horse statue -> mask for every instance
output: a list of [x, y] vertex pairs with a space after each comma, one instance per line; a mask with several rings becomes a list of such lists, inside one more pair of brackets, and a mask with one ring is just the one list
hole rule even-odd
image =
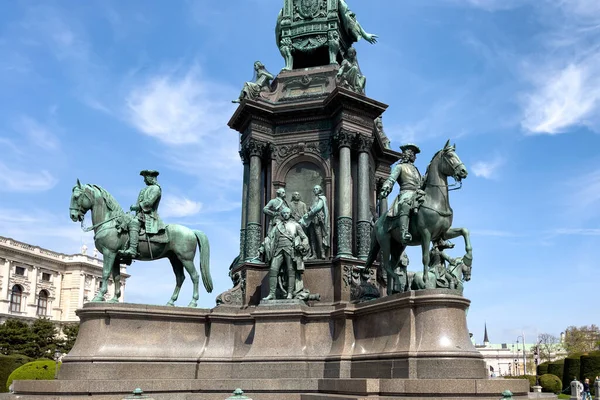
[[424, 200], [416, 213], [412, 213], [410, 217], [409, 231], [413, 239], [407, 243], [403, 241], [399, 226], [390, 229], [391, 222], [386, 213], [381, 215], [376, 222], [373, 230], [370, 250], [365, 267], [371, 266], [381, 250], [381, 267], [393, 281], [386, 284], [391, 284], [401, 292], [409, 290], [409, 278], [405, 266], [401, 266], [399, 274], [393, 270], [398, 267], [401, 255], [407, 246], [421, 246], [422, 252], [423, 274], [423, 281], [427, 287], [431, 286], [428, 282], [432, 277], [429, 272], [430, 254], [430, 243], [439, 239], [451, 239], [460, 236], [464, 238], [466, 253], [463, 257], [463, 262], [470, 267], [472, 260], [472, 249], [469, 232], [466, 228], [452, 228], [453, 212], [449, 202], [449, 192], [448, 177], [452, 177], [460, 184], [467, 177], [468, 173], [464, 165], [456, 153], [456, 146], [447, 141], [444, 147], [434, 155], [428, 167], [424, 178], [423, 189], [425, 193]]
[[[112, 273], [115, 286], [114, 297], [108, 302], [116, 304], [121, 295], [120, 272], [120, 266], [122, 259], [118, 251], [125, 248], [130, 236], [123, 229], [131, 215], [126, 214], [111, 194], [98, 185], [87, 184], [83, 185], [77, 179], [77, 184], [73, 187], [70, 203], [70, 217], [73, 222], [81, 222], [83, 229], [83, 223], [86, 212], [91, 210], [91, 214], [93, 226], [84, 230], [94, 230], [94, 239], [96, 248], [100, 250], [103, 256], [102, 286], [92, 302], [102, 302], [107, 291], [109, 277]], [[199, 296], [198, 287], [199, 275], [193, 263], [197, 245], [200, 253], [200, 269], [203, 283], [206, 290], [209, 294], [213, 290], [213, 285], [209, 267], [210, 251], [208, 239], [203, 232], [190, 229], [180, 225], [172, 224], [166, 226], [166, 234], [168, 239], [161, 243], [145, 236], [140, 239], [138, 260], [145, 261], [168, 258], [173, 268], [176, 279], [176, 285], [173, 293], [167, 305], [173, 306], [179, 295], [181, 286], [185, 279], [184, 268], [188, 272], [193, 283], [193, 297], [187, 307], [196, 307]]]

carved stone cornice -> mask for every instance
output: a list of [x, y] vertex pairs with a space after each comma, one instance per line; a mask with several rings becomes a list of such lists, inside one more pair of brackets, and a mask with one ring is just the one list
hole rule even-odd
[[369, 152], [371, 149], [374, 141], [372, 137], [370, 137], [363, 135], [357, 134], [355, 140], [356, 149], [360, 152]]
[[327, 130], [331, 129], [331, 121], [327, 120], [309, 120], [299, 119], [294, 121], [288, 121], [285, 125], [281, 125], [276, 128], [276, 133], [279, 134], [291, 133], [311, 131], [320, 131]]
[[256, 120], [252, 120], [249, 125], [248, 129], [252, 132], [258, 132], [268, 134], [270, 135], [274, 133], [274, 131], [273, 127], [265, 122]]
[[357, 134], [348, 130], [344, 129], [339, 129], [333, 136], [333, 141], [336, 147], [339, 148], [346, 147], [351, 148], [354, 142], [355, 138]]
[[328, 140], [310, 142], [306, 143], [304, 142], [274, 146], [274, 158], [279, 162], [280, 162], [296, 154], [313, 153], [325, 159], [329, 158], [331, 151], [331, 141], [327, 139]]

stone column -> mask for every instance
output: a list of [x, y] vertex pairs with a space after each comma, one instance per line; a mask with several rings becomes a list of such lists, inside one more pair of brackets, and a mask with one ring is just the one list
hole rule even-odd
[[246, 217], [247, 221], [245, 236], [245, 257], [247, 261], [258, 256], [258, 251], [261, 240], [261, 212], [263, 207], [261, 199], [262, 158], [266, 145], [265, 143], [252, 139], [245, 145], [250, 159], [249, 166], [249, 172], [248, 187]]
[[37, 312], [37, 304], [38, 292], [37, 288], [38, 280], [38, 267], [34, 266], [32, 266], [30, 274], [29, 279], [31, 283], [31, 301], [30, 306], [33, 306], [34, 311], [32, 314], [28, 312], [31, 316], [35, 316]]
[[84, 300], [85, 286], [85, 275], [84, 273], [80, 273], [79, 285], [77, 304], [77, 308], [81, 308], [82, 307], [84, 303], [83, 298]]
[[246, 150], [240, 151], [240, 156], [242, 160], [243, 166], [243, 180], [242, 195], [241, 218], [240, 241], [239, 260], [244, 261], [246, 256], [245, 251], [246, 232], [247, 216], [248, 181], [249, 181], [250, 172], [249, 157]]
[[2, 286], [0, 289], [0, 300], [9, 300], [8, 295], [9, 297], [9, 285], [10, 273], [11, 263], [9, 259], [4, 259], [0, 265], [2, 265], [1, 273], [3, 278], [2, 279]]
[[336, 222], [337, 228], [337, 240], [338, 244], [337, 253], [337, 257], [353, 258], [352, 251], [352, 191], [351, 168], [351, 146], [355, 135], [343, 129], [336, 133], [334, 138], [339, 148], [339, 162], [337, 200], [337, 218]]
[[369, 171], [369, 152], [373, 143], [373, 139], [367, 136], [357, 135], [358, 157], [358, 181], [357, 188], [358, 210], [357, 233], [357, 248], [358, 258], [362, 260], [366, 260], [370, 249], [371, 239], [371, 223], [372, 217], [370, 209], [370, 201], [371, 197]]
[[[54, 280], [55, 296], [55, 308], [60, 309], [61, 307], [62, 289], [63, 291], [62, 285], [63, 287], [63, 276], [61, 273], [57, 273]], [[60, 315], [57, 311], [56, 315], [56, 319], [61, 319], [63, 315]]]

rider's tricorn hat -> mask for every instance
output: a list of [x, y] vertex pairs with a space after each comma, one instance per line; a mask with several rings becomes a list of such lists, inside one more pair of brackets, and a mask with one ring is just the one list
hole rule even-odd
[[159, 172], [154, 170], [142, 170], [140, 173], [140, 175], [145, 177], [148, 176], [153, 177], [157, 177], [159, 174]]
[[414, 154], [416, 154], [420, 153], [420, 149], [417, 145], [410, 143], [400, 146], [401, 151], [405, 151], [409, 149], [413, 151]]

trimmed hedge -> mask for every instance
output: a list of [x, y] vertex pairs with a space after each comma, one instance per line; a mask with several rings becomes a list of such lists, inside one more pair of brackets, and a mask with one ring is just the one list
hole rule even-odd
[[590, 386], [593, 391], [593, 384], [596, 376], [600, 376], [600, 351], [595, 351], [588, 354], [582, 355], [580, 359], [581, 366], [580, 367], [580, 376], [582, 383], [585, 378], [587, 378], [590, 380]]
[[561, 380], [557, 376], [550, 374], [545, 374], [539, 377], [541, 387], [543, 392], [554, 393], [560, 393], [562, 388], [562, 384]]
[[12, 355], [0, 355], [0, 393], [7, 392], [8, 390], [5, 384], [9, 377], [12, 372], [21, 366], [26, 364], [32, 360], [30, 357], [22, 355], [14, 354]]
[[580, 361], [581, 353], [574, 353], [565, 358], [564, 362], [564, 366], [562, 378], [563, 386], [563, 390], [570, 386], [570, 382], [572, 381], [574, 377], [580, 377]]
[[[6, 383], [6, 389], [8, 389], [14, 380], [53, 380], [55, 373], [55, 361], [46, 359], [42, 359], [36, 361], [30, 362], [18, 368], [11, 373]], [[59, 368], [60, 370], [60, 363]]]
[[540, 376], [548, 373], [548, 362], [546, 362], [539, 364], [537, 367], [537, 375]]
[[549, 362], [547, 374], [551, 374], [556, 376], [560, 378], [563, 377], [564, 367], [564, 359], [562, 360], [554, 361], [550, 363]]

